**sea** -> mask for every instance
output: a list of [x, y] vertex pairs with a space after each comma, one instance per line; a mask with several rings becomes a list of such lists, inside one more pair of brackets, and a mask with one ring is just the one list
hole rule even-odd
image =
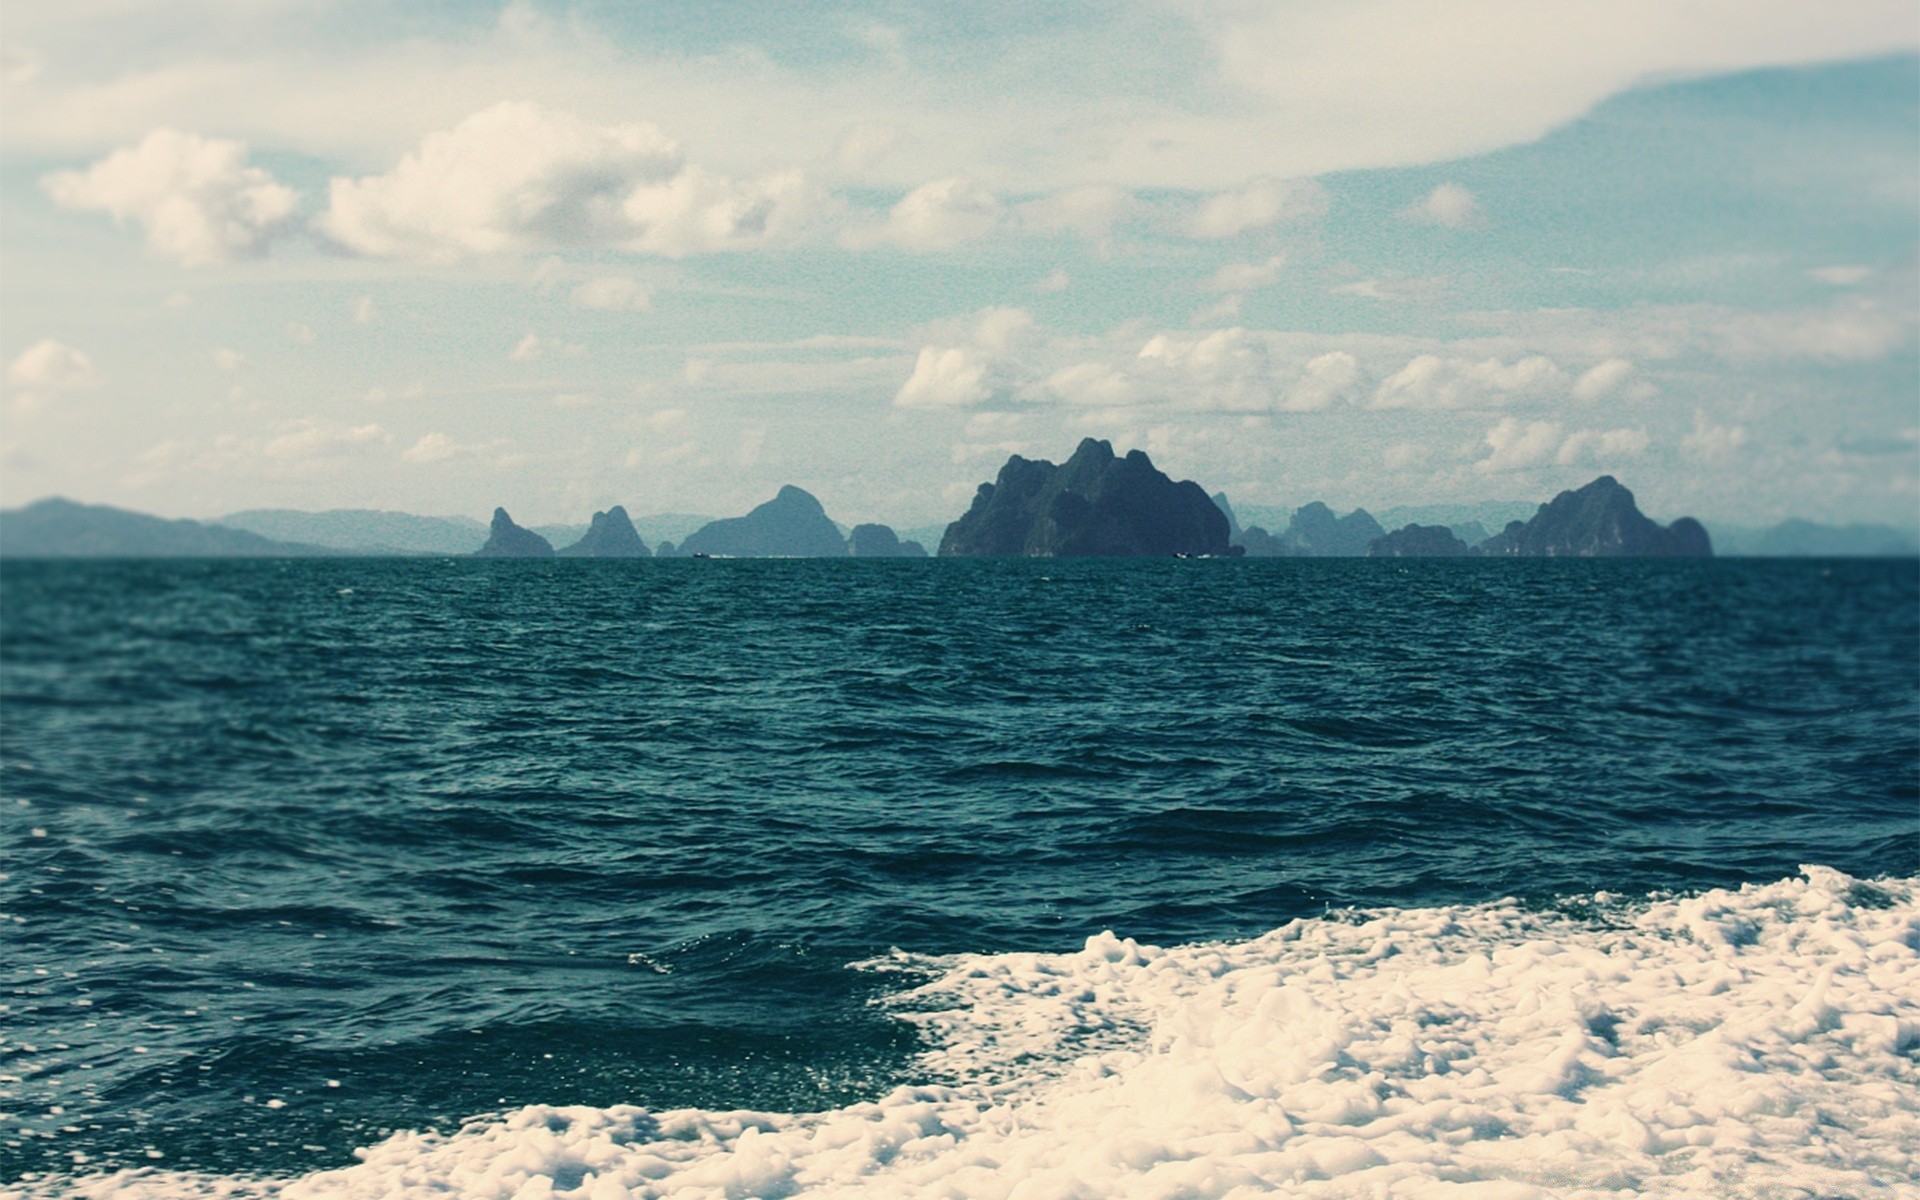
[[0, 1187], [5, 1197], [968, 1198], [1079, 1200], [1282, 1196], [1470, 1200], [1623, 1197], [1915, 1197], [1920, 1145], [1920, 566], [1911, 560], [335, 560], [7, 562], [0, 573]]

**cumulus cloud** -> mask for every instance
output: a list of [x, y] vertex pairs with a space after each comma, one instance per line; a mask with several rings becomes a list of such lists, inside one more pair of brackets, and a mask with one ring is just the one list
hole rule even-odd
[[1704, 411], [1696, 409], [1692, 431], [1683, 438], [1681, 445], [1683, 454], [1693, 460], [1709, 463], [1725, 462], [1736, 456], [1748, 441], [1748, 433], [1744, 426], [1733, 424], [1724, 425], [1713, 422]]
[[1562, 444], [1554, 459], [1561, 465], [1575, 465], [1582, 461], [1609, 462], [1638, 456], [1646, 451], [1651, 441], [1650, 436], [1644, 428], [1622, 428], [1604, 431], [1584, 430], [1570, 435]]
[[1264, 177], [1252, 180], [1239, 188], [1218, 192], [1201, 201], [1188, 223], [1187, 232], [1193, 237], [1205, 239], [1223, 239], [1277, 224], [1312, 221], [1324, 216], [1331, 202], [1324, 186], [1312, 179], [1287, 180]]
[[494, 467], [506, 468], [522, 465], [526, 462], [526, 455], [505, 452], [512, 442], [508, 439], [499, 438], [481, 442], [463, 443], [437, 431], [424, 435], [400, 455], [403, 460], [417, 464], [430, 464], [460, 458], [481, 460]]
[[884, 221], [875, 227], [847, 230], [841, 242], [853, 249], [882, 244], [918, 251], [943, 251], [986, 236], [999, 228], [1005, 216], [1005, 208], [995, 195], [968, 177], [952, 177], [927, 183], [910, 191], [892, 207]]
[[295, 461], [338, 456], [363, 447], [391, 443], [391, 437], [378, 423], [351, 427], [341, 427], [302, 420], [287, 432], [268, 441], [263, 448], [263, 454], [274, 459]]
[[1271, 286], [1278, 280], [1287, 260], [1285, 255], [1275, 255], [1260, 263], [1237, 262], [1223, 265], [1202, 285], [1204, 290], [1233, 293], [1244, 293]]
[[120, 222], [132, 221], [143, 229], [150, 249], [162, 256], [191, 267], [264, 253], [272, 239], [290, 228], [297, 204], [296, 192], [276, 182], [267, 171], [248, 165], [244, 143], [159, 128], [135, 146], [119, 150], [84, 171], [59, 171], [44, 178], [43, 187], [57, 204], [70, 209], [107, 212]]
[[651, 287], [628, 276], [602, 276], [587, 281], [575, 288], [571, 297], [574, 303], [582, 307], [607, 310], [651, 311], [653, 291]]
[[1460, 229], [1483, 223], [1484, 217], [1477, 199], [1471, 191], [1464, 187], [1450, 182], [1443, 182], [1421, 199], [1403, 210], [1401, 214], [1406, 219], [1453, 229]]
[[6, 372], [7, 381], [16, 388], [36, 392], [69, 391], [97, 386], [101, 381], [100, 375], [86, 355], [70, 346], [50, 338], [36, 343], [23, 352], [8, 365]]
[[947, 328], [947, 344], [924, 346], [918, 353], [912, 373], [896, 394], [893, 403], [901, 408], [963, 408], [978, 404], [1007, 389], [1018, 369], [1013, 359], [1035, 330], [1032, 315], [1022, 308], [991, 308], [976, 314], [962, 328]]
[[529, 331], [515, 346], [508, 356], [509, 360], [515, 362], [531, 362], [550, 355], [557, 357], [578, 357], [586, 353], [586, 346], [553, 338], [544, 338]]
[[1569, 383], [1566, 373], [1549, 358], [1537, 355], [1522, 358], [1510, 364], [1498, 358], [1475, 360], [1420, 354], [1380, 384], [1370, 405], [1378, 409], [1440, 410], [1500, 407], [1517, 399], [1535, 399], [1565, 391]]
[[1514, 471], [1542, 465], [1553, 460], [1558, 453], [1562, 442], [1562, 426], [1556, 422], [1536, 421], [1524, 423], [1509, 416], [1487, 431], [1483, 440], [1492, 453], [1475, 464], [1477, 470], [1487, 473]]
[[1611, 358], [1584, 371], [1573, 383], [1571, 393], [1576, 400], [1593, 401], [1615, 394], [1635, 376], [1637, 370], [1632, 362], [1619, 358]]
[[893, 404], [906, 408], [955, 408], [966, 407], [987, 399], [992, 393], [985, 379], [991, 363], [983, 353], [973, 348], [959, 347], [921, 348], [911, 375], [896, 394]]
[[1088, 185], [1064, 190], [1020, 204], [1017, 210], [1018, 221], [1023, 228], [1040, 233], [1072, 232], [1095, 241], [1102, 241], [1110, 237], [1115, 226], [1145, 212], [1145, 206], [1125, 189], [1108, 185]]
[[15, 412], [22, 415], [32, 415], [49, 409], [60, 393], [82, 390], [99, 386], [102, 378], [87, 356], [71, 347], [52, 339], [43, 339], [23, 352], [7, 366], [6, 379], [14, 388], [13, 405]]
[[216, 366], [221, 370], [229, 373], [237, 371], [246, 365], [247, 359], [243, 354], [230, 348], [219, 348], [212, 352], [211, 357]]
[[649, 124], [602, 126], [526, 103], [506, 102], [476, 113], [449, 130], [434, 132], [386, 174], [330, 182], [328, 209], [317, 224], [326, 235], [348, 251], [370, 256], [446, 262], [469, 257], [568, 247], [614, 248], [669, 257], [763, 245], [794, 233], [808, 218], [816, 193], [798, 171], [779, 172], [741, 183], [685, 162], [677, 143]]
[[1060, 293], [1068, 289], [1072, 283], [1071, 276], [1063, 269], [1057, 268], [1046, 276], [1034, 283], [1031, 290], [1035, 293], [1044, 295]]

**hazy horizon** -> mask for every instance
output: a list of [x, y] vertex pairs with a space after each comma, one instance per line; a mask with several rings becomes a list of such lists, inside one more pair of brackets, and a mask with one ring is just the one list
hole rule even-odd
[[953, 519], [1011, 452], [1058, 461], [1092, 435], [1249, 506], [1363, 508], [1543, 499], [1608, 473], [1651, 514], [1757, 527], [1788, 517], [1913, 527], [1920, 504], [1920, 20], [1907, 5], [1753, 5], [1731, 31], [1708, 4], [1454, 8], [1117, 4], [947, 13], [867, 4], [806, 13], [519, 3], [469, 10], [200, 1], [159, 10], [108, 2], [8, 14], [0, 92], [8, 101], [0, 506], [56, 496], [198, 519], [258, 508], [365, 508], [481, 518], [503, 505], [523, 524], [581, 523], [596, 509], [737, 515], [794, 482], [841, 520], [918, 528]]

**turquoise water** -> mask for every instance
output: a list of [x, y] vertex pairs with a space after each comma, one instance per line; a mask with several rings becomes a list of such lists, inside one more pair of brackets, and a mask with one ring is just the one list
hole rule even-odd
[[802, 561], [312, 561], [13, 563], [0, 575], [0, 945], [0, 1179], [154, 1166], [213, 1174], [291, 1175], [338, 1166], [383, 1135], [541, 1103], [814, 1111], [861, 1101], [918, 1078], [919, 1034], [873, 1001], [905, 983], [848, 965], [885, 954], [1071, 950], [1102, 929], [1164, 944], [1250, 937], [1329, 908], [1477, 904], [1508, 895], [1547, 911], [1569, 896], [1771, 883], [1815, 862], [1861, 877], [1915, 874], [1920, 835], [1920, 579], [1912, 562]]

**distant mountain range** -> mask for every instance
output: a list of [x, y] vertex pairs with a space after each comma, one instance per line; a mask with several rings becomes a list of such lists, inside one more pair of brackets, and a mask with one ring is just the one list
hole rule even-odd
[[[626, 520], [624, 510], [596, 514], [604, 526], [591, 539], [589, 525], [511, 526], [548, 548], [578, 556], [639, 557], [628, 530], [654, 555], [915, 557], [936, 544], [947, 554], [1219, 554], [1206, 514], [1223, 515], [1233, 554], [1294, 556], [1618, 553], [1669, 552], [1632, 503], [1631, 494], [1561, 493], [1585, 498], [1578, 522], [1571, 507], [1542, 526], [1533, 523], [1552, 506], [1511, 501], [1411, 506], [1338, 514], [1320, 502], [1290, 510], [1258, 505], [1233, 506], [1219, 493], [1205, 506], [1154, 468], [1142, 453], [1119, 456], [1095, 441], [1059, 467], [1044, 460], [1011, 459], [998, 484], [985, 484], [973, 510], [951, 524], [894, 530], [884, 525], [848, 526], [832, 521], [812, 495], [791, 485], [744, 517], [718, 520], [695, 514], [663, 513]], [[52, 498], [0, 513], [0, 557], [259, 557], [473, 555], [489, 542], [489, 525], [465, 516], [430, 516], [366, 509], [244, 511], [214, 521], [170, 520], [127, 510]], [[1724, 525], [1706, 530], [1718, 556], [1920, 556], [1920, 536], [1885, 525], [1828, 525], [1797, 519], [1762, 528]], [[535, 543], [509, 536], [510, 545], [530, 548]]]

